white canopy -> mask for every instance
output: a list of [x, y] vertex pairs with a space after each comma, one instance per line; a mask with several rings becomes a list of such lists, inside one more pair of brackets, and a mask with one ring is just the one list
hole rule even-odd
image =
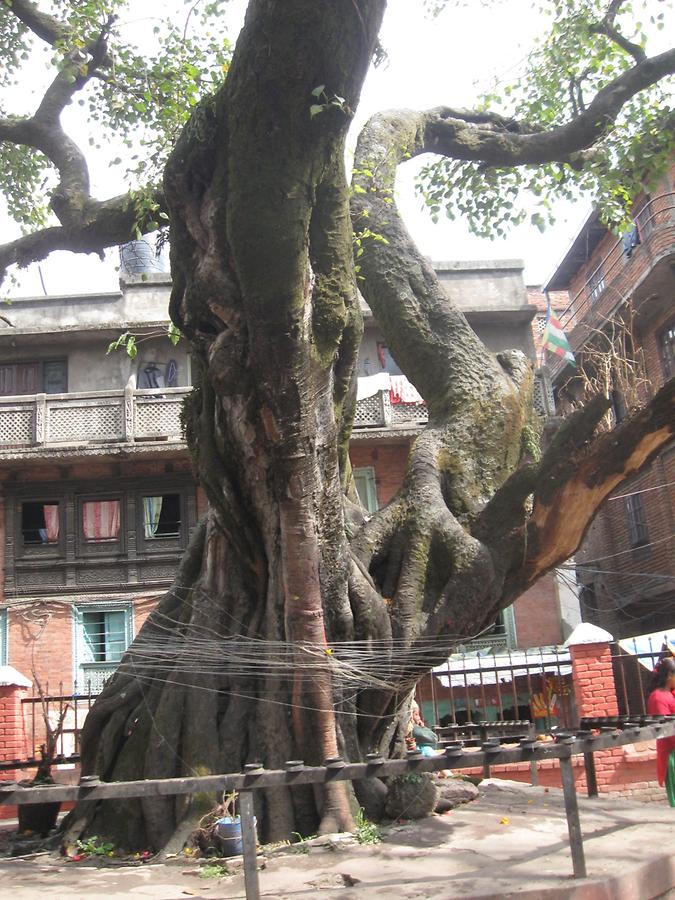
[[495, 654], [476, 653], [450, 656], [447, 662], [432, 670], [444, 687], [460, 688], [466, 685], [494, 684], [498, 682], [511, 682], [514, 677], [540, 674], [543, 669], [555, 675], [566, 675], [572, 672], [570, 653], [562, 648], [551, 647], [528, 651], [517, 651]]
[[[640, 664], [651, 671], [655, 666], [660, 656], [664, 644], [669, 644], [675, 646], [675, 630], [664, 632], [654, 632], [619, 640], [619, 646], [625, 651], [639, 657]], [[641, 656], [648, 653], [648, 656]]]

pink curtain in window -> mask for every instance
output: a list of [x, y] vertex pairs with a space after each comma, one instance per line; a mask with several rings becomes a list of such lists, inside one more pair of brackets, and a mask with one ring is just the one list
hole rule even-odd
[[58, 542], [59, 532], [59, 508], [57, 504], [43, 505], [43, 512], [45, 524], [45, 534], [46, 542], [50, 543], [54, 543]]
[[118, 537], [120, 524], [120, 516], [119, 501], [105, 501], [87, 502], [82, 505], [83, 532], [86, 540], [99, 540], [114, 539]]

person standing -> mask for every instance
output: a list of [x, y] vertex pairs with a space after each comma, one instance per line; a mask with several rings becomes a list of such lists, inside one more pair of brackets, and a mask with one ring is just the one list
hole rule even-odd
[[[647, 714], [654, 716], [675, 716], [675, 659], [668, 657], [661, 660], [655, 669], [650, 692], [647, 702]], [[675, 736], [657, 739], [657, 776], [660, 785], [665, 786], [670, 806], [675, 808]]]

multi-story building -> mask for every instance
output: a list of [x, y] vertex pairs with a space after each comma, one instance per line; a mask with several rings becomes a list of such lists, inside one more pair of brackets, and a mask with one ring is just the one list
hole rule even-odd
[[[675, 375], [675, 164], [651, 194], [640, 198], [635, 207], [633, 227], [619, 238], [607, 230], [596, 212], [590, 215], [543, 290], [568, 293], [567, 302], [558, 314], [576, 357], [576, 368], [555, 358], [549, 368], [560, 413], [564, 413], [581, 400], [588, 389], [604, 391], [612, 403], [608, 426], [622, 419], [635, 403], [642, 401]], [[675, 624], [675, 447], [672, 443], [642, 472], [621, 484], [604, 503], [590, 528], [576, 558], [584, 617], [610, 631], [617, 638], [672, 628]]]
[[[53, 691], [60, 683], [65, 691], [99, 690], [171, 578], [206, 500], [192, 476], [190, 460], [181, 432], [181, 404], [190, 387], [190, 357], [183, 341], [174, 346], [167, 338], [169, 277], [159, 272], [132, 274], [125, 272], [119, 293], [14, 299], [0, 328], [0, 660]], [[392, 498], [403, 477], [409, 447], [427, 419], [424, 403], [397, 368], [368, 308], [359, 363], [359, 395], [350, 456], [363, 503], [372, 511]], [[522, 278], [522, 262], [505, 261], [490, 263], [450, 263], [437, 266], [443, 284], [490, 349], [519, 348], [535, 360], [531, 323], [537, 308], [528, 302]], [[524, 595], [475, 646], [530, 646], [559, 643], [577, 622], [565, 586], [550, 575]], [[133, 359], [123, 352], [106, 353], [109, 344], [126, 331], [136, 336], [138, 355]], [[545, 391], [539, 390], [539, 403], [551, 405]]]

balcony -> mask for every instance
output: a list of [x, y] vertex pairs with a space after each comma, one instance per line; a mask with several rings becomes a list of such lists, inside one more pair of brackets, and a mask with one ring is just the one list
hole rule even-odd
[[420, 427], [428, 422], [428, 414], [426, 405], [411, 403], [392, 404], [389, 390], [381, 390], [369, 397], [357, 401], [354, 422], [354, 430], [385, 428], [401, 429], [407, 427]]
[[80, 393], [4, 397], [0, 402], [0, 455], [23, 455], [28, 451], [51, 451], [92, 449], [101, 452], [103, 445], [157, 442], [182, 442], [180, 418], [181, 405], [190, 388], [171, 388], [136, 390], [129, 388], [123, 390]]
[[[631, 245], [628, 234], [616, 240], [602, 258], [597, 261], [585, 282], [559, 317], [573, 351], [578, 352], [594, 331], [603, 327], [604, 323], [613, 317], [618, 309], [630, 299], [634, 300], [634, 309], [647, 299], [650, 291], [640, 291], [641, 284], [660, 266], [667, 266], [669, 258], [675, 254], [675, 192], [670, 191], [651, 198], [634, 218], [639, 242]], [[551, 372], [553, 381], [565, 367], [565, 360], [553, 363]]]
[[[61, 452], [102, 454], [112, 446], [133, 446], [140, 450], [183, 444], [180, 417], [182, 403], [190, 388], [135, 389], [113, 391], [4, 397], [0, 399], [0, 457], [11, 458], [47, 453]], [[403, 428], [423, 425], [427, 420], [427, 411], [424, 405], [391, 403], [389, 391], [381, 391], [357, 403], [354, 429]]]

